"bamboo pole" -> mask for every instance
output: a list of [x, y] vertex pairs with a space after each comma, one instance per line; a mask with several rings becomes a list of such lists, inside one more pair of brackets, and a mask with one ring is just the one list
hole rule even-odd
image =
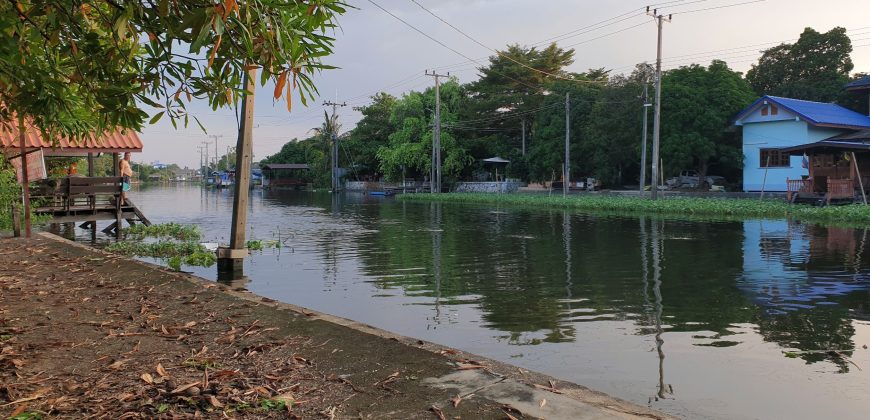
[[765, 170], [764, 174], [763, 181], [761, 188], [760, 196], [760, 200], [764, 198], [765, 187], [766, 185], [766, 180], [768, 173], [770, 161], [770, 154], [768, 154], [767, 157], [765, 166]]
[[854, 164], [854, 166], [859, 183], [859, 187], [861, 191], [864, 205], [868, 205], [866, 194], [863, 185], [863, 183], [859, 169], [855, 153], [851, 152], [852, 159]]
[[25, 237], [30, 238], [32, 233], [31, 224], [31, 219], [30, 215], [31, 211], [30, 192], [29, 187], [28, 170], [25, 141], [25, 131], [24, 118], [23, 114], [19, 114], [18, 118], [19, 122], [19, 132], [21, 159], [22, 183], [25, 227]]

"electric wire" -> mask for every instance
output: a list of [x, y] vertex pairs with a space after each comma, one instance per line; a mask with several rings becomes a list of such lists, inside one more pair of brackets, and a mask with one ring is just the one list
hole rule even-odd
[[539, 69], [533, 67], [486, 45], [433, 12], [421, 4], [416, 0], [409, 0], [429, 14], [437, 19], [457, 32], [478, 45], [486, 49], [491, 51], [501, 57], [517, 64], [525, 68], [547, 76], [577, 83], [596, 84], [601, 84], [601, 81], [583, 80], [579, 80], [575, 78], [552, 73]]

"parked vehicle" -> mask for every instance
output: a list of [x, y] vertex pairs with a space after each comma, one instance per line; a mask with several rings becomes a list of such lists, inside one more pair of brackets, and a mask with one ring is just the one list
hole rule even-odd
[[[696, 171], [682, 171], [679, 176], [671, 178], [665, 181], [667, 186], [672, 189], [691, 189], [700, 188], [701, 180]], [[712, 187], [716, 185], [720, 186], [725, 184], [725, 178], [720, 176], [709, 175], [704, 178], [708, 187]]]

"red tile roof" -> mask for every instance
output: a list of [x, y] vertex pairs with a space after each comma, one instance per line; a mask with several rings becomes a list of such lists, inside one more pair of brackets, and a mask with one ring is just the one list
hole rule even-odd
[[[43, 148], [46, 155], [79, 155], [87, 153], [106, 153], [141, 152], [143, 147], [142, 142], [137, 133], [132, 130], [118, 131], [107, 133], [97, 138], [93, 134], [87, 139], [74, 142], [66, 138], [59, 138], [54, 144], [47, 139], [43, 138], [39, 130], [27, 124], [25, 132], [25, 147], [29, 149]], [[0, 126], [0, 150], [16, 149], [20, 148], [20, 140], [17, 128], [10, 130]]]

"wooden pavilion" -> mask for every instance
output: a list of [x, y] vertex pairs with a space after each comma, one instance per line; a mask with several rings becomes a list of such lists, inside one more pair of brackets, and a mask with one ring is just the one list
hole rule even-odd
[[860, 200], [866, 204], [870, 185], [870, 128], [833, 137], [820, 141], [791, 147], [781, 148], [780, 152], [795, 156], [803, 156], [804, 164], [808, 171], [808, 175], [799, 179], [787, 179], [789, 202], [811, 202], [821, 204], [830, 204], [836, 202], [854, 202]]
[[300, 177], [299, 171], [307, 171], [311, 168], [306, 164], [287, 164], [271, 163], [262, 165], [262, 184], [263, 188], [286, 189], [300, 189], [306, 187], [307, 183]]
[[[53, 223], [85, 221], [82, 227], [96, 228], [96, 220], [115, 220], [104, 231], [119, 231], [123, 220], [131, 224], [138, 222], [151, 224], [138, 208], [129, 200], [122, 206], [119, 199], [122, 190], [122, 179], [119, 173], [119, 155], [128, 152], [141, 152], [143, 147], [141, 140], [133, 130], [109, 132], [99, 136], [94, 135], [79, 141], [62, 138], [48, 139], [43, 137], [41, 131], [26, 121], [23, 134], [16, 128], [0, 127], [0, 152], [18, 168], [19, 182], [25, 183], [25, 207], [29, 207], [30, 196], [29, 183], [45, 177], [44, 157], [88, 157], [88, 176], [66, 176], [50, 188], [39, 191], [33, 196], [43, 199], [45, 204], [34, 210], [38, 214], [51, 215]], [[96, 177], [93, 171], [94, 156], [106, 153], [113, 153], [113, 177]], [[26, 226], [29, 234], [29, 213], [25, 211]]]

